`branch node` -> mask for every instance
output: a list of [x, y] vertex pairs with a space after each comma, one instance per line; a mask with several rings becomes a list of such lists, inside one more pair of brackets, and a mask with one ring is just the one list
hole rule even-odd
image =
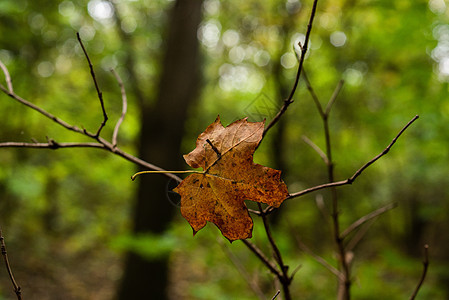
[[54, 150], [58, 149], [59, 147], [60, 149], [60, 146], [56, 141], [52, 139], [47, 136], [46, 138], [48, 143], [48, 148]]

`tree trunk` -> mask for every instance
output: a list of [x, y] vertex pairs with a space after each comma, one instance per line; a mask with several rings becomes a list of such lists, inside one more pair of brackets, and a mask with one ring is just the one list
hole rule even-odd
[[[141, 158], [169, 170], [179, 170], [185, 168], [180, 151], [188, 109], [197, 97], [200, 84], [200, 63], [199, 46], [197, 38], [197, 31], [201, 18], [202, 1], [194, 0], [177, 0], [172, 9], [169, 22], [159, 83], [155, 101], [152, 105], [144, 102], [142, 110], [142, 122], [139, 151]], [[135, 253], [128, 253], [123, 277], [118, 299], [167, 299], [168, 267], [168, 258], [164, 257], [151, 260], [147, 260]], [[141, 233], [150, 232], [154, 234], [164, 233], [170, 223], [174, 212], [174, 207], [167, 199], [167, 187], [169, 180], [165, 177], [158, 175], [150, 176], [140, 176], [136, 205], [134, 213], [134, 233]]]

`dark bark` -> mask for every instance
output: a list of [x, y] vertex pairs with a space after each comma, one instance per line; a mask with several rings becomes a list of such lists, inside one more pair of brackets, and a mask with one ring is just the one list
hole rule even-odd
[[[180, 170], [185, 168], [180, 151], [180, 147], [183, 135], [188, 110], [198, 95], [200, 80], [200, 58], [197, 31], [201, 18], [201, 11], [202, 1], [194, 0], [177, 0], [172, 9], [169, 22], [159, 83], [155, 101], [152, 105], [144, 102], [142, 110], [142, 125], [140, 137], [140, 157], [150, 162], [169, 170]], [[134, 233], [141, 233], [150, 232], [154, 234], [163, 233], [170, 224], [175, 208], [167, 199], [167, 190], [168, 178], [158, 175], [148, 175], [139, 177], [138, 195], [134, 213]], [[118, 299], [167, 299], [168, 267], [168, 258], [164, 257], [151, 260], [147, 260], [134, 253], [130, 253], [127, 258], [121, 287]]]

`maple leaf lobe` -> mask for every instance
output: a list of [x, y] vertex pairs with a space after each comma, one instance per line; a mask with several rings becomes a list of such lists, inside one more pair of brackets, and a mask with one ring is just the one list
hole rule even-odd
[[204, 132], [200, 134], [196, 142], [196, 148], [184, 157], [187, 163], [194, 168], [203, 167], [204, 174], [192, 174], [182, 181], [174, 190], [181, 195], [181, 213], [193, 228], [194, 234], [206, 225], [207, 221], [214, 223], [221, 231], [223, 235], [231, 241], [251, 237], [253, 223], [244, 201], [249, 200], [259, 202], [278, 207], [289, 194], [286, 186], [280, 178], [281, 172], [258, 164], [253, 163], [253, 154], [262, 138], [264, 127], [264, 122], [248, 122], [246, 118], [238, 120], [226, 127], [221, 124], [219, 116], [214, 123], [208, 126]]

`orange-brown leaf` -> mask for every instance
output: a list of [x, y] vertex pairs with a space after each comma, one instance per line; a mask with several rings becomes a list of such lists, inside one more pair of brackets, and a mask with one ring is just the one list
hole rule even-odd
[[250, 200], [278, 207], [288, 195], [287, 187], [280, 178], [281, 172], [258, 164], [253, 163], [253, 154], [262, 138], [264, 127], [264, 122], [248, 122], [246, 118], [234, 122], [227, 127], [223, 127], [218, 116], [215, 121], [198, 137], [195, 150], [184, 156], [187, 163], [194, 168], [203, 168], [204, 174], [195, 173], [184, 179], [174, 190], [181, 195], [181, 213], [191, 225], [195, 233], [205, 226], [208, 220], [213, 223], [221, 230], [223, 235], [231, 241], [251, 237], [253, 224], [244, 200]]

